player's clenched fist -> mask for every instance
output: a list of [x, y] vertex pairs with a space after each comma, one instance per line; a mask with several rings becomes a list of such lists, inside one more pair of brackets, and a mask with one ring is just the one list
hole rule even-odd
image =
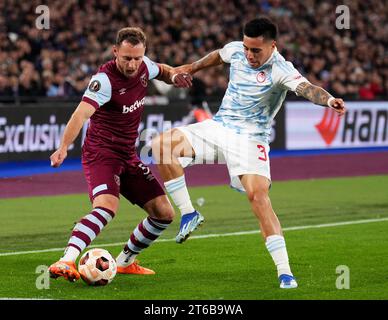
[[67, 151], [64, 149], [58, 149], [50, 156], [51, 166], [54, 167], [59, 167], [63, 162], [67, 156]]
[[188, 88], [186, 87], [191, 87], [192, 83], [192, 68], [191, 64], [187, 64], [174, 68], [173, 70], [173, 74], [171, 79], [174, 86], [179, 87]]
[[340, 116], [344, 114], [346, 111], [345, 104], [343, 100], [344, 99], [338, 98], [332, 98], [329, 102], [329, 107], [333, 108]]
[[172, 76], [172, 81], [175, 87], [183, 88], [187, 88], [192, 86], [192, 76], [188, 73], [177, 73]]

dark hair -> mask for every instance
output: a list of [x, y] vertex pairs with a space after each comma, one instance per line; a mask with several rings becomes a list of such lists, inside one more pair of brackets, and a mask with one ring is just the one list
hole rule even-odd
[[135, 27], [127, 27], [119, 30], [117, 34], [116, 41], [116, 45], [121, 45], [123, 41], [127, 41], [133, 45], [138, 45], [136, 44], [143, 43], [145, 47], [146, 45], [146, 37], [142, 29]]
[[276, 40], [277, 36], [277, 26], [269, 19], [265, 17], [261, 17], [252, 20], [245, 24], [243, 32], [245, 36], [253, 38], [263, 36], [265, 39]]

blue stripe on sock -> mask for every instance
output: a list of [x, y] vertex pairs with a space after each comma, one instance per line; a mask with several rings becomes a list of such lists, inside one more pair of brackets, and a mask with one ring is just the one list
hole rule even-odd
[[278, 241], [268, 244], [266, 244], [267, 249], [271, 252], [272, 251], [275, 249], [283, 248], [283, 247], [285, 248], [286, 247], [284, 239], [283, 241], [281, 240], [282, 241]]
[[167, 191], [169, 193], [171, 193], [176, 191], [182, 188], [184, 188], [184, 185], [180, 185], [178, 186], [177, 186], [173, 188], [168, 188]]
[[181, 182], [177, 182], [173, 184], [166, 186], [166, 190], [170, 193], [171, 192], [173, 192], [181, 188], [185, 187], [185, 181], [179, 181]]
[[272, 248], [267, 248], [270, 253], [280, 249], [282, 249], [287, 248], [283, 245], [279, 245], [281, 246], [270, 247]]
[[279, 239], [277, 240], [276, 240], [269, 242], [266, 243], [267, 246], [270, 246], [274, 244], [283, 243], [285, 244], [285, 240], [283, 239]]
[[285, 241], [284, 240], [280, 240], [278, 241], [274, 241], [270, 243], [267, 243], [266, 246], [270, 246], [278, 244], [284, 244], [285, 246]]
[[166, 185], [166, 188], [168, 188], [183, 184], [185, 184], [185, 182], [183, 179], [182, 181], [178, 181], [173, 183], [168, 183], [170, 184]]

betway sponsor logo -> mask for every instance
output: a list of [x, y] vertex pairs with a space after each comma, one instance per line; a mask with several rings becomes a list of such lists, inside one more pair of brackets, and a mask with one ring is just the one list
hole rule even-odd
[[123, 107], [123, 114], [125, 114], [131, 112], [132, 112], [138, 109], [142, 106], [144, 105], [145, 101], [145, 96], [144, 98], [140, 100], [136, 100], [132, 105], [128, 107], [125, 104]]
[[[15, 153], [41, 151], [53, 151], [58, 148], [62, 134], [65, 128], [66, 124], [60, 124], [56, 123], [56, 115], [50, 115], [48, 123], [34, 124], [33, 125], [31, 116], [26, 116], [23, 123], [19, 124], [7, 125], [7, 118], [3, 117], [0, 117], [0, 153]], [[73, 149], [74, 145], [70, 145], [69, 150]]]

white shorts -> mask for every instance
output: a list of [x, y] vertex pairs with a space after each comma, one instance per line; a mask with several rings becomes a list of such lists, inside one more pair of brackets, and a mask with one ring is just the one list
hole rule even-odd
[[245, 191], [239, 178], [240, 175], [251, 174], [255, 174], [263, 176], [267, 178], [271, 181], [270, 171], [269, 150], [268, 144], [259, 141], [251, 140], [245, 135], [236, 134], [233, 130], [225, 127], [220, 123], [213, 120], [205, 120], [205, 121], [193, 124], [183, 127], [176, 127], [184, 134], [191, 144], [195, 152], [195, 159], [187, 158], [181, 158], [179, 159], [183, 167], [195, 164], [226, 164], [228, 169], [231, 181], [231, 187], [243, 192]]

